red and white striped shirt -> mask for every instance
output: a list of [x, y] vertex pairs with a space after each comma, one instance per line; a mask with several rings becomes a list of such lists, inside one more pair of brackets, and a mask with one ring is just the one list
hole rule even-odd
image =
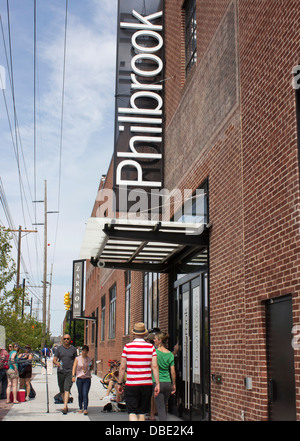
[[122, 357], [126, 358], [127, 364], [127, 375], [126, 386], [131, 386], [152, 385], [152, 371], [151, 369], [152, 357], [157, 356], [154, 346], [143, 339], [137, 338], [132, 342], [125, 345], [123, 349]]

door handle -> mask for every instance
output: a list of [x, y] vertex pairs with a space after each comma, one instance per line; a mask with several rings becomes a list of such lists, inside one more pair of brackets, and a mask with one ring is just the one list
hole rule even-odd
[[273, 379], [269, 379], [268, 384], [268, 398], [269, 404], [273, 403], [274, 399], [274, 383]]
[[186, 335], [187, 356], [186, 359], [187, 363], [186, 368], [187, 377], [186, 386], [186, 407], [189, 411], [190, 407], [190, 337]]

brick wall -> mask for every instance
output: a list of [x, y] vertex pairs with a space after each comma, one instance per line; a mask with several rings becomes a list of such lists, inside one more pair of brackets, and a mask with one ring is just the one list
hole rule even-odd
[[[182, 9], [183, 0], [165, 0], [165, 118], [165, 188], [196, 189], [205, 179], [209, 178], [209, 212], [212, 225], [210, 240], [210, 351], [211, 373], [221, 373], [223, 377], [222, 385], [211, 384], [211, 420], [241, 420], [243, 411], [246, 420], [268, 420], [267, 385], [267, 373], [264, 300], [289, 293], [293, 295], [294, 324], [298, 324], [300, 315], [299, 298], [299, 184], [294, 91], [291, 86], [291, 68], [300, 63], [299, 54], [300, 9], [298, 1], [268, 0], [197, 0], [197, 62], [188, 78], [185, 80]], [[108, 328], [108, 292], [113, 283], [117, 282], [117, 339], [99, 344], [99, 359], [103, 359], [100, 372], [106, 372], [108, 358], [119, 358], [123, 344], [131, 338], [124, 335], [124, 272], [91, 268], [87, 278], [87, 311], [92, 312], [100, 303], [101, 296], [106, 293], [106, 324]], [[131, 325], [143, 319], [143, 281], [141, 273], [133, 272], [132, 279]], [[168, 276], [161, 275], [159, 315], [161, 329], [168, 330], [169, 293]], [[295, 351], [296, 387], [300, 391], [300, 355]], [[245, 390], [244, 379], [248, 375], [253, 381], [253, 391]], [[112, 189], [112, 168], [109, 169], [105, 186]], [[298, 410], [300, 396], [297, 392]]]
[[[95, 268], [88, 260], [87, 264], [86, 287], [86, 300], [85, 315], [89, 316], [98, 309], [98, 340], [97, 359], [99, 362], [97, 368], [97, 373], [101, 378], [108, 370], [108, 359], [120, 359], [123, 346], [130, 338], [124, 335], [125, 311], [125, 273], [121, 270], [115, 270], [104, 268]], [[109, 290], [116, 284], [116, 337], [112, 339], [108, 339], [109, 333]], [[105, 189], [111, 189], [113, 185], [113, 162], [111, 162], [105, 180], [101, 180], [98, 190]], [[101, 317], [101, 299], [105, 294], [105, 341], [100, 341]], [[94, 355], [95, 343], [92, 343], [92, 323], [88, 321], [88, 337], [85, 342], [90, 345], [90, 353]], [[99, 216], [100, 197], [96, 197], [95, 203], [91, 215], [92, 217]]]
[[[252, 409], [260, 401], [262, 405], [258, 416], [265, 419], [267, 404], [265, 352], [264, 307], [262, 300], [286, 294], [293, 294], [294, 324], [298, 324], [299, 298], [299, 207], [299, 178], [298, 174], [295, 108], [295, 93], [291, 85], [291, 70], [294, 65], [299, 64], [300, 47], [299, 42], [300, 10], [298, 1], [273, 1], [265, 2], [253, 1], [247, 2], [241, 1], [239, 13], [241, 75], [241, 104], [243, 111], [244, 196], [245, 223], [245, 281], [246, 329], [250, 336], [256, 335], [256, 339], [252, 338], [252, 351], [247, 353], [246, 363], [249, 373], [255, 377], [254, 388], [249, 398], [249, 412], [255, 417]], [[296, 368], [296, 385], [299, 386], [299, 356], [296, 350], [295, 354]]]
[[[197, 1], [197, 40], [199, 44], [197, 64], [187, 81], [183, 84], [180, 34], [182, 2], [166, 1], [166, 78], [173, 77], [166, 82], [165, 182], [166, 188], [197, 188], [208, 176], [210, 220], [213, 224], [210, 241], [210, 310], [211, 372], [223, 374], [223, 385], [211, 384], [211, 407], [213, 420], [241, 420], [243, 410], [246, 420], [264, 420], [268, 419], [265, 332], [265, 313], [263, 300], [288, 293], [294, 294], [294, 324], [299, 320], [299, 261], [297, 253], [299, 246], [299, 178], [298, 174], [294, 91], [291, 86], [291, 67], [299, 63], [299, 9], [296, 2], [254, 1]], [[214, 128], [207, 123], [206, 114], [211, 107], [218, 112], [217, 124]], [[214, 91], [221, 83], [225, 87], [228, 99], [222, 101]], [[214, 81], [210, 81], [203, 74], [210, 69], [208, 61], [215, 64]], [[245, 391], [244, 376], [253, 378], [253, 391]], [[296, 381], [299, 387], [299, 355], [295, 353]], [[225, 37], [226, 43], [223, 59], [217, 50]], [[232, 5], [236, 13], [232, 23]], [[228, 75], [225, 81], [221, 75]]]

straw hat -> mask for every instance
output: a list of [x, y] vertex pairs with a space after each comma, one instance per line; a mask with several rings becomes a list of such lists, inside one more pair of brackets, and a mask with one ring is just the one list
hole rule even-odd
[[135, 324], [133, 329], [132, 332], [133, 334], [142, 336], [148, 334], [148, 330], [146, 328], [144, 323], [142, 322], [140, 322]]

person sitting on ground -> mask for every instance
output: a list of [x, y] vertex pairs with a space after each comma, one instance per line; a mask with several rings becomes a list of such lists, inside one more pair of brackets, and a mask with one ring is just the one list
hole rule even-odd
[[119, 392], [118, 391], [118, 386], [117, 388], [118, 382], [119, 371], [115, 371], [110, 374], [108, 379], [104, 380], [106, 381], [101, 380], [101, 383], [107, 385], [107, 391], [104, 397], [100, 399], [102, 399], [108, 397], [114, 388], [116, 395], [116, 402], [120, 402], [121, 400], [121, 396]]

